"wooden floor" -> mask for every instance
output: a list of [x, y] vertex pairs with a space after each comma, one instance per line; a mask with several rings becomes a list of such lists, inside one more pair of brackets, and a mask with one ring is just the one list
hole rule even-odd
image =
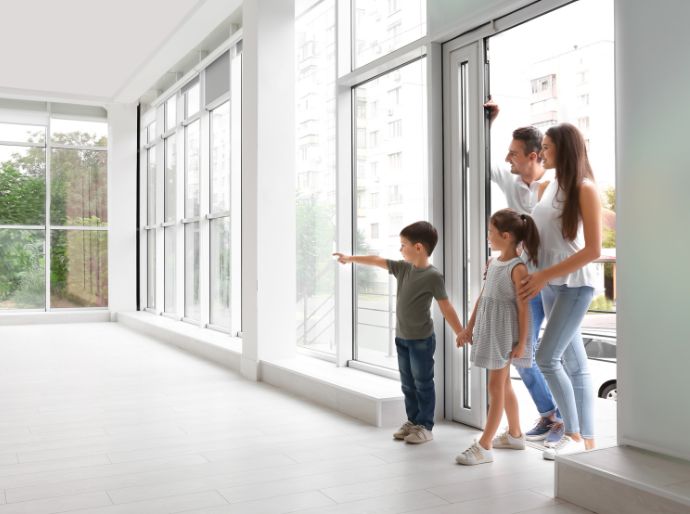
[[495, 463], [468, 468], [454, 464], [454, 455], [469, 445], [478, 432], [458, 424], [437, 424], [434, 441], [417, 447], [391, 440], [391, 430], [375, 428], [286, 394], [265, 384], [248, 382], [236, 374], [111, 323], [93, 324], [0, 327], [0, 513], [36, 514], [66, 512], [111, 513], [343, 513], [571, 513], [587, 511], [552, 499], [554, 465], [543, 460], [538, 449], [495, 451]]

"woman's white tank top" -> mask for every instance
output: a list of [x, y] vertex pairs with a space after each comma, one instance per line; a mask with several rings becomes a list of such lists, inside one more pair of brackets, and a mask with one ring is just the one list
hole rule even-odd
[[[556, 180], [552, 180], [546, 188], [541, 198], [533, 210], [531, 215], [538, 229], [540, 239], [539, 262], [538, 269], [544, 269], [557, 264], [584, 248], [584, 240], [582, 220], [578, 222], [577, 235], [573, 241], [564, 238], [561, 231], [561, 216], [563, 209], [563, 192], [558, 190], [558, 184]], [[555, 285], [565, 285], [569, 287], [578, 287], [585, 286], [596, 287], [598, 274], [595, 266], [591, 263], [570, 274], [552, 279], [548, 284]]]

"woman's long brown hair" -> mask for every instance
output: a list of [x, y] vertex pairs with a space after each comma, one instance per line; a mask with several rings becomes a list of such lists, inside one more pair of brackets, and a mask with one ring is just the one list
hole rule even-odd
[[579, 198], [580, 186], [585, 178], [594, 179], [592, 170], [588, 159], [585, 141], [581, 133], [573, 124], [564, 123], [550, 127], [545, 133], [551, 140], [556, 150], [556, 178], [559, 190], [563, 192], [564, 204], [561, 219], [563, 237], [571, 241], [576, 238], [580, 217]]

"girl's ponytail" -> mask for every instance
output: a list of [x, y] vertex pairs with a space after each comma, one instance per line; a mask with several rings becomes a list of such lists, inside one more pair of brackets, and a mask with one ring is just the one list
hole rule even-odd
[[524, 249], [527, 251], [529, 258], [535, 266], [538, 266], [538, 256], [540, 241], [538, 230], [534, 221], [531, 216], [523, 214], [522, 213], [521, 218], [523, 222], [522, 240]]

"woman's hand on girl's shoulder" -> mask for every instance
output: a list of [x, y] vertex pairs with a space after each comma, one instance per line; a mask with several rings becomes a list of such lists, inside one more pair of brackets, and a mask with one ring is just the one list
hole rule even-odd
[[535, 272], [535, 273], [526, 275], [520, 282], [518, 289], [518, 299], [523, 301], [530, 300], [536, 296], [546, 285], [547, 281], [541, 272]]

